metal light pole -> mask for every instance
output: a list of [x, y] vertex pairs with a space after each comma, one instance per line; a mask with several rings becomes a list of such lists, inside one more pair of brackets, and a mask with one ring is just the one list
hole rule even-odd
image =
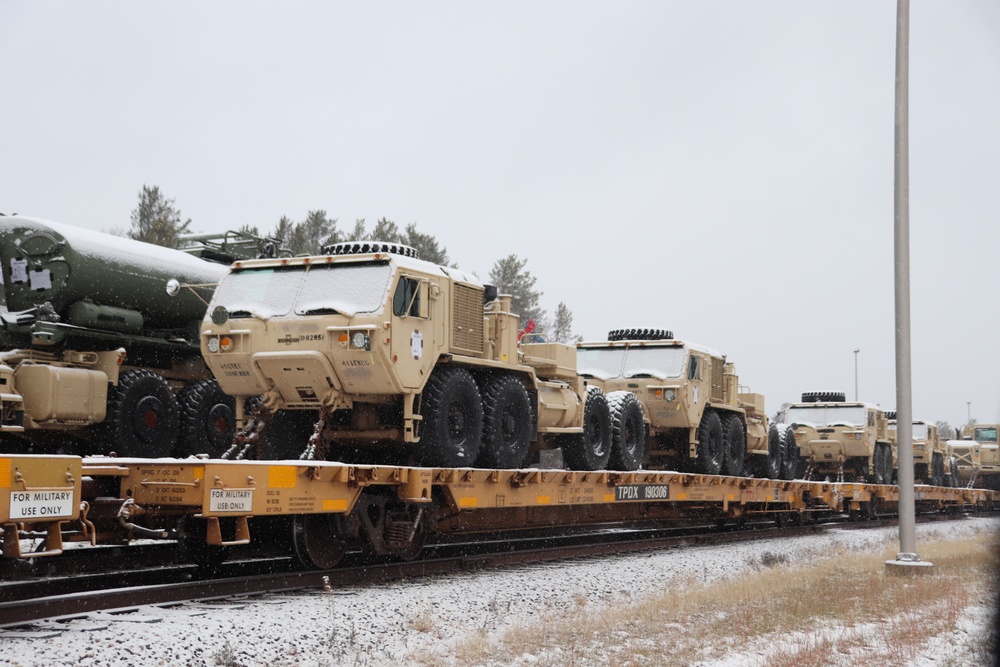
[[859, 401], [858, 384], [858, 353], [860, 352], [860, 348], [854, 350], [855, 374], [855, 402]]
[[915, 571], [931, 563], [920, 561], [916, 551], [915, 526], [915, 502], [912, 433], [912, 390], [910, 340], [909, 191], [908, 166], [908, 56], [909, 34], [909, 0], [897, 0], [895, 124], [894, 252], [895, 258], [895, 329], [898, 471], [899, 501], [898, 505], [900, 550], [895, 560], [885, 562], [890, 571]]
[[967, 424], [971, 424], [971, 401], [970, 401], [968, 402], [967, 403]]

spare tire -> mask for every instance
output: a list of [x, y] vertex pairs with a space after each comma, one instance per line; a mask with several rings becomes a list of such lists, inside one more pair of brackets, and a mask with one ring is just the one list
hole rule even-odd
[[673, 340], [673, 332], [662, 329], [615, 329], [608, 332], [608, 341], [641, 340]]
[[828, 402], [845, 402], [845, 394], [842, 392], [806, 392], [802, 394], [802, 403]]

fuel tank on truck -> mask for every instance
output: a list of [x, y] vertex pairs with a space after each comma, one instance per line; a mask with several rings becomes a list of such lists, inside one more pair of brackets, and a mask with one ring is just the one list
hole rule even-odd
[[[227, 270], [225, 266], [195, 258], [183, 252], [117, 236], [25, 216], [0, 216], [0, 260], [2, 264], [3, 312], [5, 325], [41, 320], [90, 329], [137, 335], [160, 335], [166, 331], [191, 329], [204, 315], [206, 304], [191, 290], [183, 290], [174, 298], [165, 293], [165, 285], [172, 278], [189, 285], [214, 285]], [[26, 342], [7, 340], [10, 345], [26, 346]], [[202, 296], [207, 300], [212, 293], [209, 287]], [[7, 326], [8, 339], [16, 327]]]

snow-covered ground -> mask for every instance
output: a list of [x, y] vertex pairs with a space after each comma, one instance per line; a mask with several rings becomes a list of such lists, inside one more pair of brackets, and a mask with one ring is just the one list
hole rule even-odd
[[[662, 589], [667, 582], [708, 581], [745, 574], [771, 555], [782, 554], [792, 563], [819, 560], [844, 551], [880, 553], [898, 534], [897, 528], [862, 530], [830, 530], [818, 535], [782, 540], [771, 539], [721, 546], [703, 546], [462, 574], [355, 589], [306, 591], [202, 604], [187, 604], [168, 609], [153, 607], [125, 615], [95, 614], [79, 620], [37, 623], [29, 629], [0, 629], [0, 664], [20, 667], [66, 665], [77, 667], [106, 666], [244, 665], [293, 666], [445, 664], [455, 663], [463, 645], [514, 628], [529, 626], [548, 611], [584, 606], [592, 613], [607, 606], [641, 598], [645, 590]], [[1000, 518], [975, 518], [918, 525], [918, 544], [1000, 529]], [[985, 631], [990, 609], [969, 608], [963, 636], [935, 638], [941, 650], [934, 653], [950, 656], [948, 664], [964, 664], [963, 653]], [[560, 664], [558, 646], [538, 647], [537, 654], [493, 656], [485, 661], [486, 665]], [[720, 667], [763, 663], [750, 646], [713, 665]], [[913, 667], [930, 667], [939, 663], [928, 657], [912, 662]], [[609, 653], [592, 664], [611, 664], [614, 654]]]

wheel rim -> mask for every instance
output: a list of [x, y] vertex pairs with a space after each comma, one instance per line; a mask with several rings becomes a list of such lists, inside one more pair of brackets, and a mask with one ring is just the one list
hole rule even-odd
[[450, 442], [457, 445], [462, 445], [465, 439], [466, 417], [464, 406], [459, 402], [455, 402], [451, 406], [448, 412], [448, 434]]
[[592, 414], [590, 418], [588, 425], [589, 444], [591, 449], [596, 456], [601, 457], [606, 453], [607, 449], [605, 442], [605, 435], [602, 423], [597, 414]]
[[132, 420], [133, 431], [136, 437], [144, 443], [149, 444], [156, 439], [162, 420], [164, 409], [162, 402], [154, 396], [146, 396], [138, 401]]

